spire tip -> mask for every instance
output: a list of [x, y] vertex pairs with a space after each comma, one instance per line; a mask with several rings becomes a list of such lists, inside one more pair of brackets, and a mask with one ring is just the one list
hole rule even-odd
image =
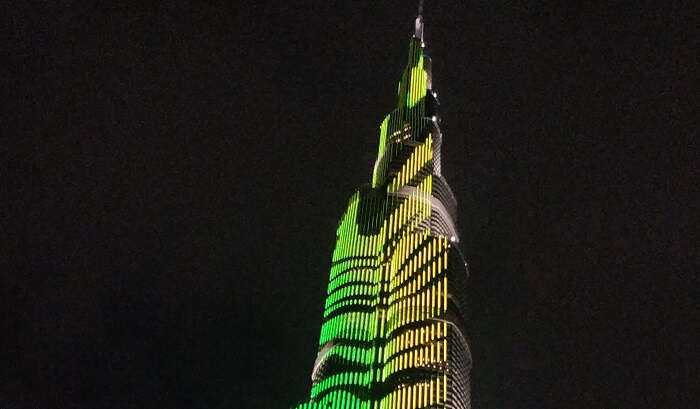
[[415, 32], [414, 37], [420, 39], [421, 43], [421, 45], [424, 45], [423, 28], [423, 20], [422, 16], [423, 8], [423, 0], [419, 0], [418, 15], [415, 21]]

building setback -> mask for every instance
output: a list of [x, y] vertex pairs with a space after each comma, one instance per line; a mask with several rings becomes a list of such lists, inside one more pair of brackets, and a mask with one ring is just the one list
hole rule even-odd
[[398, 84], [396, 108], [381, 122], [378, 154], [370, 184], [360, 187], [351, 197], [337, 229], [336, 247], [333, 253], [318, 354], [312, 370], [310, 400], [298, 405], [297, 409], [340, 409], [469, 408], [471, 356], [463, 323], [465, 290], [468, 273], [467, 265], [458, 247], [459, 237], [456, 226], [456, 199], [441, 173], [440, 154], [442, 140], [437, 94], [432, 86], [430, 58], [424, 54], [423, 22], [420, 11], [415, 23], [415, 33], [409, 40], [408, 63]]

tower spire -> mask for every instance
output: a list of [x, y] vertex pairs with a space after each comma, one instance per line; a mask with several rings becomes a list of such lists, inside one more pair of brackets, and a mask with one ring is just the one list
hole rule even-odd
[[415, 32], [414, 37], [421, 40], [421, 45], [425, 46], [424, 45], [423, 28], [423, 20], [422, 16], [423, 8], [423, 0], [419, 0], [418, 15], [415, 21]]

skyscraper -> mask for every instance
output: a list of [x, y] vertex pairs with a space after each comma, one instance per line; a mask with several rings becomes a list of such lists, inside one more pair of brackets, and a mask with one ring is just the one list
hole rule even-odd
[[419, 8], [414, 33], [409, 42], [408, 63], [398, 84], [396, 108], [384, 118], [379, 128], [379, 147], [371, 184], [362, 186], [352, 195], [339, 223], [332, 260], [318, 353], [311, 375], [311, 395], [309, 401], [299, 405], [296, 409], [346, 409], [469, 408], [471, 355], [462, 318], [465, 306], [465, 288], [468, 275], [467, 265], [458, 247], [459, 237], [456, 226], [456, 200], [441, 172], [440, 154], [442, 141], [437, 94], [432, 85], [431, 60], [424, 53], [422, 12]]

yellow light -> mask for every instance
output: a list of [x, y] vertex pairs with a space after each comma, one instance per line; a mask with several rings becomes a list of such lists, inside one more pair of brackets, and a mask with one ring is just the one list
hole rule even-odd
[[[414, 292], [412, 296], [411, 297], [411, 321], [416, 321], [417, 319], [418, 306], [417, 304], [418, 298], [416, 294], [415, 293], [415, 285], [414, 286]], [[415, 284], [415, 281], [413, 283]]]
[[445, 402], [447, 399], [447, 376], [445, 373], [443, 383], [443, 395]]
[[446, 362], [448, 360], [447, 349], [447, 342], [446, 340], [442, 342], [443, 348], [443, 360]]
[[447, 278], [445, 275], [444, 281], [444, 285], [443, 289], [444, 293], [444, 304], [446, 310], [447, 308], [448, 293], [447, 286]]
[[436, 403], [439, 404], [441, 403], [440, 394], [440, 377], [436, 378], [436, 390], [437, 394], [436, 399]]

